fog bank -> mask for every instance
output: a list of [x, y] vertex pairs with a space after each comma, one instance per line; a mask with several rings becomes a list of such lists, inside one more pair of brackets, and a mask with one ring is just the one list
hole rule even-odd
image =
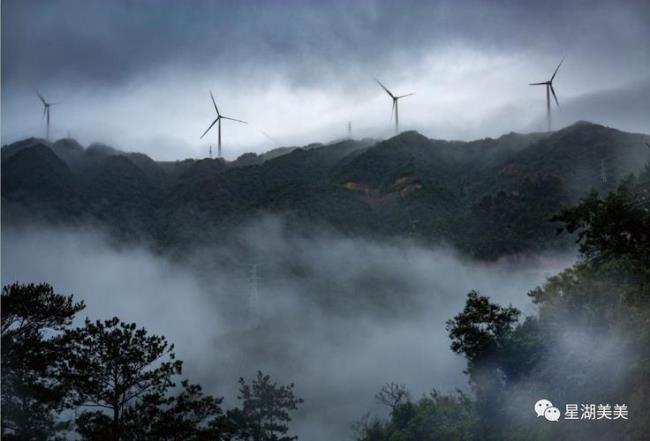
[[416, 397], [434, 387], [445, 392], [466, 387], [463, 359], [451, 352], [444, 322], [462, 310], [466, 293], [475, 288], [502, 304], [511, 303], [529, 313], [534, 311], [525, 293], [573, 262], [573, 256], [539, 256], [515, 263], [506, 261], [488, 264], [467, 260], [448, 249], [426, 249], [409, 242], [377, 242], [346, 238], [325, 232], [313, 238], [292, 234], [279, 219], [265, 219], [241, 227], [226, 244], [194, 250], [180, 259], [154, 254], [144, 247], [114, 247], [100, 231], [34, 228], [3, 230], [2, 253], [2, 282], [50, 282], [57, 292], [85, 299], [88, 308], [78, 317], [107, 318], [117, 316], [126, 321], [134, 321], [176, 344], [178, 357], [185, 361], [184, 375], [232, 405], [238, 376], [251, 377], [259, 368], [279, 382], [295, 382], [297, 394], [306, 400], [292, 424], [300, 439], [319, 441], [351, 438], [350, 423], [367, 411], [381, 412], [372, 397], [384, 382], [404, 383]]

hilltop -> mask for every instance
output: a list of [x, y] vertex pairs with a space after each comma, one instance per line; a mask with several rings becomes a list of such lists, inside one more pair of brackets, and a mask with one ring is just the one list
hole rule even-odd
[[62, 139], [53, 143], [31, 138], [2, 147], [2, 214], [4, 224], [33, 221], [61, 224], [92, 222], [108, 228], [119, 237], [149, 239], [164, 249], [223, 240], [224, 233], [251, 218], [269, 214], [281, 214], [292, 227], [307, 232], [315, 226], [326, 226], [347, 234], [375, 237], [408, 237], [427, 244], [449, 243], [477, 257], [492, 259], [502, 256], [563, 246], [549, 220], [560, 208], [573, 203], [593, 189], [600, 192], [612, 190], [623, 177], [639, 171], [650, 155], [644, 143], [650, 139], [648, 135], [628, 133], [584, 121], [553, 132], [526, 134], [514, 133], [468, 142], [429, 139], [416, 132], [405, 132], [384, 141], [354, 140], [279, 149], [261, 155], [247, 154], [231, 162], [215, 159], [158, 162], [141, 153], [128, 153], [98, 143], [85, 148], [72, 139]]

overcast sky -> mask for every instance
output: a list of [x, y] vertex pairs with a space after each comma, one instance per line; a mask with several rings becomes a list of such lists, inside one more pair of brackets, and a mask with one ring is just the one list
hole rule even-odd
[[173, 1], [3, 0], [2, 5], [2, 144], [29, 136], [45, 136], [41, 104], [34, 91], [37, 87], [48, 100], [64, 102], [51, 110], [53, 139], [70, 134], [85, 145], [96, 140], [127, 150], [142, 151], [159, 160], [206, 156], [208, 143], [216, 143], [216, 131], [198, 139], [215, 117], [208, 91], [212, 89], [222, 114], [250, 122], [245, 126], [226, 120], [222, 128], [225, 157], [233, 158], [245, 151], [263, 151], [277, 146], [331, 141], [346, 135], [348, 121], [352, 121], [353, 136], [388, 137], [391, 133], [389, 98], [372, 79], [376, 76], [397, 94], [416, 93], [400, 102], [401, 130], [415, 129], [432, 138], [472, 139], [512, 132], [545, 129], [545, 96], [543, 87], [529, 87], [527, 83], [547, 80], [562, 57], [567, 57], [554, 82], [562, 108], [553, 113], [556, 128], [582, 118], [627, 130], [650, 133], [650, 4], [647, 0], [617, 1], [482, 1], [460, 0], [428, 1]]

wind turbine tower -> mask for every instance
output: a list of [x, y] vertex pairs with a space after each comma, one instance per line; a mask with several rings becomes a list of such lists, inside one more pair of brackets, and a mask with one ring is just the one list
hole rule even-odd
[[61, 104], [60, 102], [56, 102], [52, 103], [46, 101], [40, 92], [36, 91], [37, 94], [43, 105], [43, 117], [46, 121], [46, 139], [49, 140], [50, 138], [50, 112], [51, 106]]
[[564, 60], [564, 57], [558, 65], [550, 79], [546, 81], [537, 83], [529, 83], [529, 85], [534, 86], [538, 86], [543, 85], [546, 89], [547, 119], [548, 129], [550, 132], [551, 128], [551, 108], [550, 95], [552, 94], [558, 108], [560, 107], [555, 91], [553, 87], [553, 81], [558, 71]]
[[399, 122], [398, 101], [401, 99], [415, 94], [416, 93], [411, 93], [399, 96], [394, 95], [391, 91], [384, 86], [379, 80], [375, 79], [375, 80], [384, 90], [388, 94], [392, 100], [392, 104], [391, 119], [392, 119], [394, 114], [395, 124], [395, 131], [397, 135], [399, 132]]
[[348, 121], [348, 138], [352, 139], [352, 126], [351, 121]]
[[218, 156], [221, 157], [222, 148], [221, 135], [221, 120], [229, 120], [239, 122], [245, 124], [249, 124], [244, 121], [221, 115], [219, 111], [213, 96], [212, 92], [210, 90], [210, 96], [217, 116], [215, 120], [211, 124], [201, 136], [200, 139], [202, 139], [210, 130], [215, 124], [218, 124]]

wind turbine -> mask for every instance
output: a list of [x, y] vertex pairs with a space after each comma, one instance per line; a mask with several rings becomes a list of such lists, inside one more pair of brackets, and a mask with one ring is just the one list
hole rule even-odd
[[385, 91], [392, 99], [392, 103], [391, 120], [394, 113], [395, 119], [395, 128], [396, 134], [399, 133], [399, 127], [398, 104], [399, 99], [413, 95], [416, 93], [411, 93], [399, 96], [395, 95], [384, 86], [379, 80], [375, 79], [375, 80]]
[[551, 128], [551, 111], [550, 94], [552, 93], [554, 99], [559, 109], [560, 106], [556, 94], [553, 87], [553, 81], [558, 71], [564, 60], [563, 58], [548, 81], [536, 83], [528, 83], [532, 86], [537, 86], [542, 85], [546, 86], [547, 115], [548, 129], [550, 132]]
[[213, 96], [212, 92], [210, 90], [210, 96], [212, 100], [213, 105], [217, 115], [217, 117], [206, 130], [201, 136], [200, 139], [202, 139], [215, 124], [218, 123], [218, 157], [221, 157], [221, 119], [236, 121], [244, 124], [248, 124], [247, 122], [229, 117], [221, 115], [219, 111]]
[[50, 136], [50, 107], [56, 105], [61, 104], [61, 102], [57, 102], [51, 103], [47, 102], [41, 94], [37, 90], [36, 93], [41, 101], [44, 107], [43, 112], [43, 119], [46, 119], [46, 139], [49, 140]]

